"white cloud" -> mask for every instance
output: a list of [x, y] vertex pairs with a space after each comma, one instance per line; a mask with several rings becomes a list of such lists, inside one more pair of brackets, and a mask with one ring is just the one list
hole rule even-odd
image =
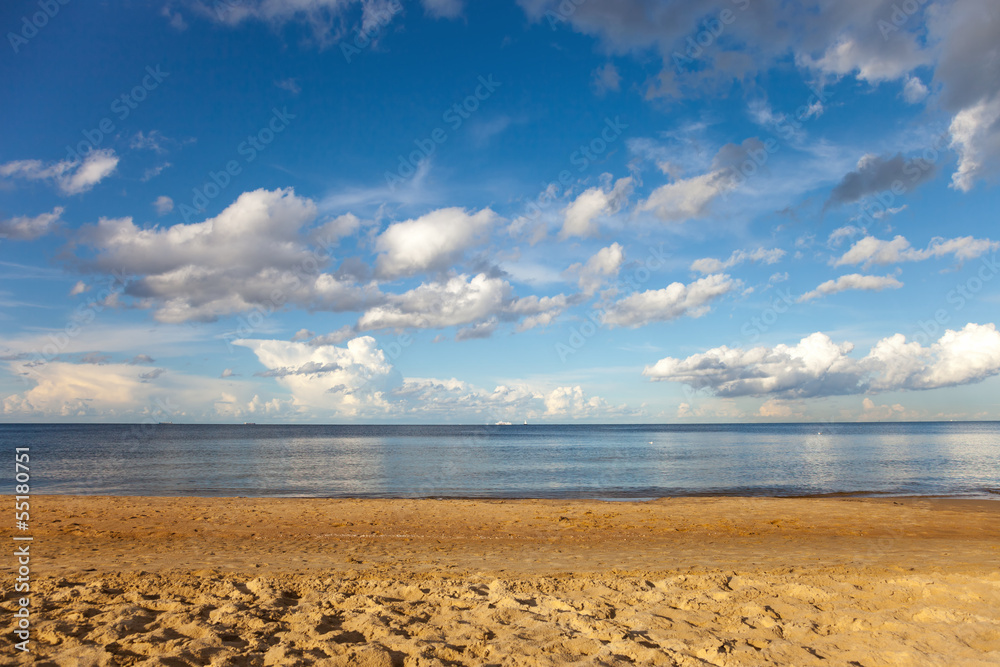
[[360, 331], [383, 329], [434, 328], [462, 325], [483, 321], [502, 309], [503, 303], [511, 298], [511, 288], [507, 282], [499, 278], [492, 278], [482, 273], [470, 278], [465, 274], [452, 277], [445, 281], [424, 283], [402, 294], [388, 296], [385, 304], [368, 309], [357, 322]]
[[711, 302], [723, 295], [742, 286], [742, 282], [724, 274], [712, 274], [686, 285], [676, 281], [665, 288], [635, 293], [609, 305], [604, 311], [601, 317], [603, 323], [608, 326], [635, 327], [643, 326], [652, 322], [673, 320], [683, 316], [697, 318], [709, 312]]
[[64, 210], [62, 207], [55, 207], [51, 213], [46, 213], [33, 217], [22, 216], [0, 221], [0, 238], [12, 240], [34, 240], [51, 232], [59, 221]]
[[364, 223], [355, 215], [348, 213], [336, 217], [320, 225], [310, 235], [310, 240], [322, 248], [326, 248], [337, 243], [342, 238], [357, 234]]
[[388, 407], [384, 397], [388, 391], [402, 384], [402, 379], [378, 347], [374, 338], [364, 336], [348, 341], [345, 347], [330, 345], [311, 345], [301, 342], [238, 339], [233, 344], [251, 349], [268, 372], [264, 374], [272, 377], [291, 392], [295, 406], [301, 409], [329, 410], [338, 414], [350, 416]]
[[28, 180], [39, 180], [53, 182], [63, 194], [69, 195], [80, 194], [91, 189], [115, 170], [119, 160], [112, 149], [91, 150], [82, 160], [66, 160], [46, 165], [38, 160], [25, 160], [9, 162], [0, 166], [0, 176], [22, 178]]
[[624, 259], [624, 251], [622, 246], [617, 242], [600, 250], [588, 259], [586, 263], [575, 263], [566, 270], [567, 274], [578, 276], [578, 283], [581, 290], [585, 295], [593, 295], [603, 284], [606, 279], [617, 275]]
[[637, 205], [637, 210], [653, 212], [662, 221], [679, 223], [691, 219], [703, 217], [707, 213], [709, 205], [717, 197], [732, 187], [731, 174], [725, 170], [716, 170], [711, 172], [685, 179], [681, 179], [661, 186], [655, 189], [648, 198]]
[[232, 417], [253, 411], [249, 386], [234, 381], [188, 375], [162, 369], [147, 369], [131, 361], [124, 363], [71, 363], [57, 360], [27, 368], [12, 363], [13, 371], [24, 374], [34, 386], [26, 391], [8, 396], [0, 402], [3, 414], [23, 418], [65, 419], [71, 421], [94, 419], [146, 424], [182, 418], [203, 422], [217, 419], [226, 412]]
[[613, 187], [594, 187], [583, 192], [568, 206], [563, 211], [563, 225], [559, 235], [562, 240], [572, 237], [592, 237], [597, 235], [598, 231], [597, 219], [601, 216], [614, 214], [625, 205], [632, 190], [633, 181], [632, 176], [616, 180]]
[[376, 270], [380, 276], [391, 279], [433, 270], [442, 270], [450, 267], [469, 248], [482, 241], [500, 217], [488, 208], [471, 215], [462, 209], [454, 207], [433, 211], [419, 218], [391, 224], [376, 240], [376, 248], [380, 254], [376, 261]]
[[366, 311], [358, 321], [357, 330], [445, 328], [451, 326], [474, 326], [459, 335], [459, 339], [482, 336], [494, 329], [493, 320], [518, 322], [517, 330], [521, 331], [549, 324], [568, 307], [569, 301], [565, 295], [514, 297], [509, 283], [501, 278], [480, 274], [470, 277], [464, 274], [450, 277], [446, 280], [423, 283], [417, 287], [401, 294], [385, 295], [385, 302]]
[[817, 288], [802, 295], [797, 301], [803, 302], [818, 298], [822, 296], [833, 294], [848, 290], [880, 291], [887, 288], [896, 289], [903, 287], [903, 283], [891, 276], [880, 276], [856, 274], [848, 274], [833, 280], [829, 280], [821, 284]]
[[370, 336], [349, 340], [345, 348], [331, 345], [314, 346], [304, 343], [273, 340], [239, 340], [237, 344], [252, 349], [267, 371], [261, 374], [272, 377], [291, 392], [293, 404], [299, 411], [310, 414], [332, 414], [349, 417], [396, 415], [422, 416], [443, 415], [447, 420], [483, 418], [488, 422], [553, 417], [593, 418], [621, 414], [624, 408], [612, 408], [601, 398], [587, 395], [581, 387], [559, 387], [546, 391], [524, 385], [500, 385], [490, 392], [458, 379], [402, 378]]
[[174, 207], [174, 202], [169, 196], [159, 196], [153, 203], [153, 205], [159, 215], [164, 215], [172, 211]]
[[936, 257], [952, 255], [959, 261], [974, 259], [992, 250], [1000, 249], [1000, 242], [984, 239], [977, 239], [970, 236], [948, 239], [937, 237], [931, 240], [927, 248], [922, 250], [914, 249], [906, 238], [898, 234], [891, 241], [887, 241], [867, 236], [853, 244], [851, 248], [835, 262], [834, 266], [862, 264], [868, 266], [875, 264], [881, 265], [912, 261], [921, 261]]
[[921, 390], [973, 383], [1000, 373], [1000, 334], [993, 324], [980, 325], [971, 323], [959, 331], [947, 330], [938, 341], [926, 348], [917, 342], [907, 342], [905, 336], [898, 334], [880, 340], [863, 359], [857, 359], [848, 355], [855, 347], [850, 343], [835, 343], [825, 334], [816, 332], [793, 346], [757, 347], [745, 350], [723, 346], [682, 359], [667, 357], [644, 369], [643, 374], [653, 380], [684, 383], [696, 389], [707, 389], [719, 396], [772, 396], [782, 398], [797, 398], [905, 390]]
[[801, 58], [800, 62], [828, 74], [839, 76], [854, 74], [860, 79], [872, 83], [897, 79], [930, 60], [930, 55], [920, 49], [910, 34], [895, 35], [893, 40], [883, 40], [883, 45], [874, 40], [864, 40], [847, 37], [843, 38], [828, 48], [821, 58], [813, 60], [806, 56]]
[[827, 241], [827, 245], [831, 247], [839, 247], [845, 241], [864, 233], [862, 228], [852, 225], [847, 225], [836, 229], [830, 234]]
[[[638, 203], [637, 210], [652, 213], [664, 222], [678, 223], [707, 216], [712, 201], [736, 189], [746, 180], [745, 173], [752, 173], [748, 169], [758, 170], [767, 159], [768, 151], [774, 149], [770, 143], [766, 144], [756, 137], [750, 137], [739, 144], [731, 143], [723, 145], [713, 157], [709, 170], [701, 174], [684, 178], [675, 177], [673, 181], [654, 189], [647, 199]], [[658, 161], [661, 170], [672, 174], [677, 172], [675, 166], [670, 162]]]
[[85, 292], [91, 288], [87, 284], [82, 281], [78, 281], [74, 286], [69, 293], [69, 296], [76, 296]]
[[908, 76], [905, 82], [903, 92], [903, 97], [905, 101], [911, 104], [915, 104], [924, 100], [929, 93], [929, 90], [919, 77]]
[[516, 328], [517, 331], [525, 331], [539, 326], [544, 327], [550, 325], [570, 304], [570, 300], [564, 295], [560, 295], [540, 297], [533, 295], [517, 298], [507, 304], [502, 316], [508, 319], [522, 318]]
[[545, 415], [567, 417], [588, 415], [594, 411], [606, 411], [609, 407], [605, 401], [597, 396], [587, 397], [580, 386], [570, 387], [566, 386], [554, 389], [544, 397]]
[[950, 124], [951, 147], [959, 152], [959, 161], [957, 170], [952, 177], [952, 187], [964, 192], [971, 191], [976, 180], [996, 173], [1000, 154], [1000, 132], [996, 129], [1000, 118], [1000, 93], [989, 100], [984, 100], [957, 113]]
[[703, 274], [715, 273], [723, 271], [748, 261], [755, 262], [760, 262], [767, 265], [772, 265], [776, 263], [787, 253], [783, 250], [778, 248], [769, 249], [758, 248], [752, 251], [737, 250], [732, 252], [729, 258], [723, 261], [712, 258], [704, 258], [696, 260], [692, 263], [690, 269]]
[[291, 189], [268, 191], [263, 189], [245, 193], [218, 215], [203, 222], [145, 229], [135, 225], [131, 218], [105, 219], [80, 229], [77, 241], [97, 249], [96, 257], [80, 261], [89, 269], [139, 276], [127, 286], [126, 292], [140, 307], [155, 308], [156, 319], [166, 322], [205, 320], [258, 307], [268, 311], [291, 304], [324, 310], [352, 310], [380, 300], [381, 296], [374, 285], [358, 285], [320, 271], [329, 258], [327, 253], [309, 249], [301, 230], [316, 218], [316, 206], [310, 199], [297, 197]]

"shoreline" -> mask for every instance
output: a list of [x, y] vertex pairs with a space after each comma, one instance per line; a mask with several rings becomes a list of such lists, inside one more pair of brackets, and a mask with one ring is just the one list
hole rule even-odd
[[[109, 665], [371, 665], [405, 667], [457, 665], [795, 665], [986, 664], [1000, 659], [1000, 505], [993, 500], [906, 498], [853, 498], [673, 497], [644, 502], [548, 499], [447, 500], [33, 495], [32, 501], [33, 656], [29, 659], [5, 654], [0, 664]], [[1, 560], [6, 609], [10, 609], [12, 558]], [[12, 529], [0, 530], [9, 543]]]

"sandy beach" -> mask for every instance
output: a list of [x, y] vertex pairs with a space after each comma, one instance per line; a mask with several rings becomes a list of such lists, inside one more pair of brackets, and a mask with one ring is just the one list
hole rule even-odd
[[[41, 496], [32, 498], [31, 587], [31, 654], [18, 654], [7, 642], [1, 664], [72, 665], [351, 665], [392, 666], [523, 665], [984, 665], [1000, 662], [1000, 502], [964, 500], [823, 498], [677, 498], [638, 503], [552, 500], [388, 500]], [[4, 608], [14, 610], [14, 556], [3, 561]]]

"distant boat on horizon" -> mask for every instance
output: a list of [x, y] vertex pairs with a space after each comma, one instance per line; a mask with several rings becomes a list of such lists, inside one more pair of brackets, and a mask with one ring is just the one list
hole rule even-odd
[[512, 425], [512, 423], [508, 421], [499, 421], [495, 422], [495, 425], [500, 426], [508, 426]]

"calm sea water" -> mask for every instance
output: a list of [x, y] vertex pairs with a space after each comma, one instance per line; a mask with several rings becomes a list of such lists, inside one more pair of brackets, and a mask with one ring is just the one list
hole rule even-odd
[[70, 494], [248, 496], [461, 497], [555, 497], [632, 499], [694, 494], [778, 495], [867, 494], [930, 495], [1000, 498], [1000, 422], [955, 423], [703, 425], [410, 426], [201, 425], [0, 425], [0, 441], [13, 459], [13, 447], [30, 447], [32, 492]]

